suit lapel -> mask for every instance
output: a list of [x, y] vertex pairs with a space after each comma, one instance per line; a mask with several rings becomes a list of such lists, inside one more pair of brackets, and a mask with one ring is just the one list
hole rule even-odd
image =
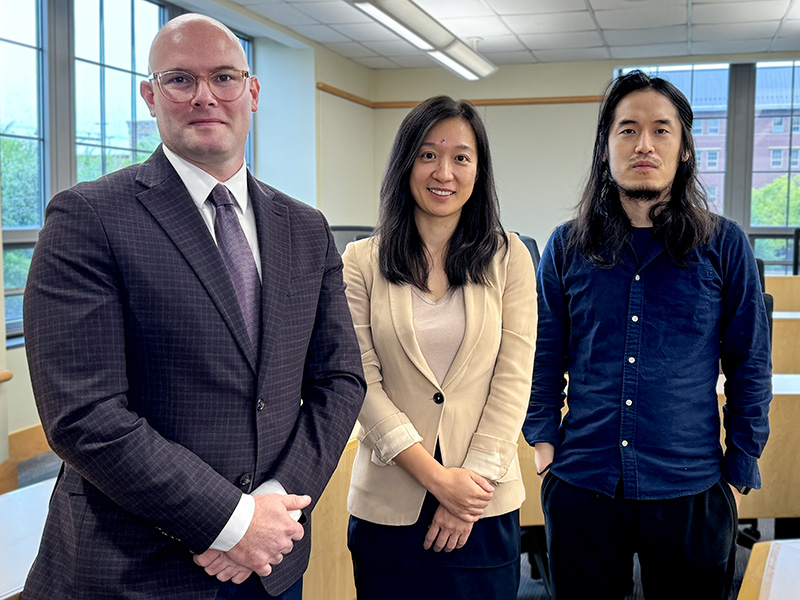
[[483, 285], [467, 284], [464, 288], [465, 316], [465, 331], [463, 340], [442, 385], [443, 390], [451, 383], [467, 365], [484, 331], [487, 314], [487, 287]]
[[249, 339], [243, 317], [231, 281], [216, 245], [194, 202], [177, 174], [159, 148], [149, 160], [142, 165], [137, 176], [137, 181], [148, 188], [137, 194], [137, 198], [152, 215], [179, 250], [206, 290], [254, 371], [256, 367], [256, 358]]
[[267, 364], [273, 349], [281, 344], [275, 336], [280, 329], [277, 322], [287, 309], [286, 298], [292, 266], [293, 251], [288, 207], [277, 199], [274, 191], [260, 183], [248, 173], [248, 186], [250, 197], [255, 213], [261, 259], [262, 275], [262, 321], [259, 364]]
[[417, 341], [413, 321], [413, 302], [411, 285], [395, 285], [387, 283], [391, 315], [395, 331], [399, 341], [405, 353], [418, 370], [435, 385], [440, 385], [424, 357]]

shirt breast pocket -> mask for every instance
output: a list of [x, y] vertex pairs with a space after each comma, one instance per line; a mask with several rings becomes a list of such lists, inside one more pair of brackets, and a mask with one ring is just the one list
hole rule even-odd
[[673, 267], [670, 273], [664, 273], [658, 282], [656, 304], [660, 320], [682, 334], [695, 331], [704, 335], [713, 324], [715, 317], [712, 313], [712, 300], [717, 283], [716, 273], [710, 265], [691, 266], [687, 268]]

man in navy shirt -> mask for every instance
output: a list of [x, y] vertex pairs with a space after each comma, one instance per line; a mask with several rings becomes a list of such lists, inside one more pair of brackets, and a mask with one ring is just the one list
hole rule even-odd
[[[536, 451], [554, 589], [557, 599], [622, 598], [631, 590], [633, 554], [639, 554], [645, 598], [725, 599], [732, 583], [738, 504], [742, 494], [761, 486], [757, 462], [768, 437], [768, 408], [771, 397], [771, 370], [768, 323], [755, 260], [743, 231], [733, 222], [711, 213], [697, 178], [691, 106], [673, 84], [635, 70], [611, 83], [601, 109], [590, 177], [573, 220], [557, 228], [544, 249], [538, 272], [539, 325], [530, 406], [523, 432]], [[725, 376], [725, 452], [720, 443], [720, 418], [716, 388], [720, 363]], [[569, 410], [561, 417], [565, 399]]]

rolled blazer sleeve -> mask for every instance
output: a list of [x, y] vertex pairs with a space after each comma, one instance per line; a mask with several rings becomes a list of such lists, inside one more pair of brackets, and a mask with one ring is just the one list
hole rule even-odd
[[473, 435], [467, 455], [462, 466], [492, 481], [499, 481], [505, 476], [517, 450], [517, 442], [527, 409], [533, 364], [536, 330], [537, 309], [535, 275], [530, 254], [518, 237], [513, 234], [509, 236], [508, 259], [500, 264], [506, 270], [498, 275], [498, 280], [504, 287], [502, 295], [502, 327], [501, 342], [490, 387], [490, 391], [477, 429]]
[[371, 325], [371, 293], [374, 270], [365, 271], [360, 265], [377, 259], [376, 242], [362, 245], [349, 244], [343, 256], [347, 298], [361, 351], [361, 358], [367, 385], [366, 397], [358, 418], [362, 429], [358, 439], [372, 450], [373, 463], [384, 465], [389, 464], [398, 454], [423, 439], [417, 431], [406, 414], [399, 409], [384, 390], [381, 363], [374, 346]]

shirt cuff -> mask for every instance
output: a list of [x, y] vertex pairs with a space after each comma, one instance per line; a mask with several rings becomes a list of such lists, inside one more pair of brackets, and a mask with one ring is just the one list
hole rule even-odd
[[723, 476], [728, 483], [737, 486], [745, 486], [755, 489], [761, 489], [761, 479], [756, 458], [734, 449], [729, 449], [726, 453], [724, 458], [722, 467], [723, 471]]
[[[226, 552], [233, 548], [244, 536], [252, 521], [255, 510], [255, 502], [254, 495], [273, 494], [288, 495], [285, 489], [277, 479], [269, 479], [256, 488], [251, 495], [246, 494], [242, 495], [236, 508], [218, 536], [208, 549]], [[288, 513], [297, 522], [301, 515], [301, 510], [293, 510]]]
[[[256, 488], [252, 493], [253, 496], [268, 494], [288, 495], [287, 491], [279, 481], [275, 479], [269, 479]], [[296, 521], [300, 519], [302, 512], [300, 509], [289, 511], [289, 515]]]
[[251, 523], [255, 510], [255, 501], [253, 497], [247, 494], [242, 494], [238, 504], [228, 521], [218, 536], [208, 549], [226, 552], [232, 549], [244, 536]]

